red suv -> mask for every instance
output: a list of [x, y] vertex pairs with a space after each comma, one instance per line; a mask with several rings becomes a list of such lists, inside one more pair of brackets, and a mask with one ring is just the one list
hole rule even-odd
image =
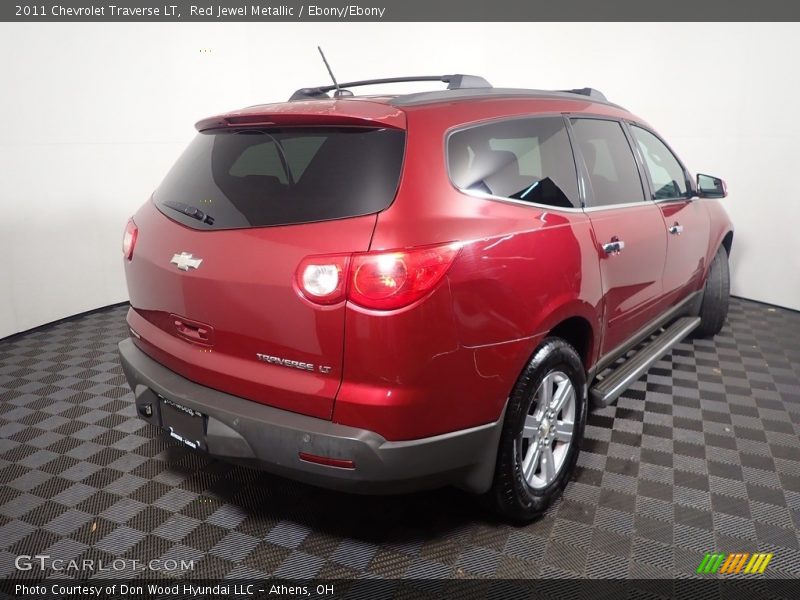
[[[190, 447], [317, 485], [356, 492], [397, 492], [452, 484], [489, 497], [503, 516], [524, 521], [539, 515], [566, 484], [576, 462], [589, 403], [608, 405], [687, 334], [710, 336], [720, 331], [727, 312], [732, 224], [716, 199], [727, 195], [723, 180], [699, 174], [696, 182], [664, 141], [643, 121], [591, 89], [548, 91], [493, 88], [479, 76], [451, 76], [373, 80], [298, 90], [288, 102], [256, 106], [198, 122], [199, 133], [151, 197], [126, 225], [123, 247], [131, 307], [127, 317], [131, 336], [120, 344], [121, 358], [140, 416]], [[354, 96], [348, 87], [408, 80], [442, 80], [447, 90], [391, 96]]]

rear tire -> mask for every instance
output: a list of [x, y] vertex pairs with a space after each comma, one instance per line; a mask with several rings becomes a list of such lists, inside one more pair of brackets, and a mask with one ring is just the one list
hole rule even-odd
[[528, 522], [540, 516], [565, 487], [575, 466], [585, 425], [587, 406], [587, 387], [585, 370], [579, 355], [571, 345], [559, 338], [546, 338], [537, 349], [523, 371], [510, 395], [501, 436], [493, 486], [487, 495], [495, 510], [504, 517], [515, 522]]
[[728, 313], [729, 301], [729, 286], [730, 288], [728, 257], [727, 252], [724, 247], [720, 246], [710, 266], [705, 285], [700, 312], [701, 323], [694, 333], [694, 337], [711, 337], [717, 334], [722, 328]]

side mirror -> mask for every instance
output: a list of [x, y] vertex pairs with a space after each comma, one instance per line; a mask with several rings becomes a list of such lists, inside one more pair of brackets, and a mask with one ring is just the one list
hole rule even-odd
[[724, 180], [713, 176], [702, 174], [697, 174], [697, 193], [700, 198], [723, 198], [727, 196], [727, 186]]

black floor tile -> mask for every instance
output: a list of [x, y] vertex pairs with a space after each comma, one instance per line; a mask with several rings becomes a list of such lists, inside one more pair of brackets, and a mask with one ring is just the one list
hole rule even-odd
[[324, 491], [211, 459], [179, 446], [133, 416], [132, 398], [116, 359], [116, 343], [127, 335], [124, 307], [108, 309], [0, 342], [0, 553], [50, 553], [55, 558], [195, 559], [194, 577], [222, 577], [234, 571], [257, 575], [413, 577], [422, 574], [464, 577], [627, 576], [692, 576], [705, 552], [775, 552], [774, 562], [784, 573], [800, 573], [800, 363], [800, 314], [732, 298], [728, 322], [716, 340], [686, 340], [661, 360], [613, 406], [589, 414], [594, 436], [581, 444], [583, 453], [564, 497], [541, 520], [521, 528], [511, 527], [488, 514], [469, 495], [450, 489], [401, 497], [358, 497]]

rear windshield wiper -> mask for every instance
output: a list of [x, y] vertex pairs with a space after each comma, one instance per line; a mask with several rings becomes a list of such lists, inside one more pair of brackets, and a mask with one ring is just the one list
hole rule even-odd
[[209, 215], [198, 208], [181, 202], [169, 201], [164, 201], [162, 205], [193, 218], [210, 225], [214, 225], [214, 218]]

